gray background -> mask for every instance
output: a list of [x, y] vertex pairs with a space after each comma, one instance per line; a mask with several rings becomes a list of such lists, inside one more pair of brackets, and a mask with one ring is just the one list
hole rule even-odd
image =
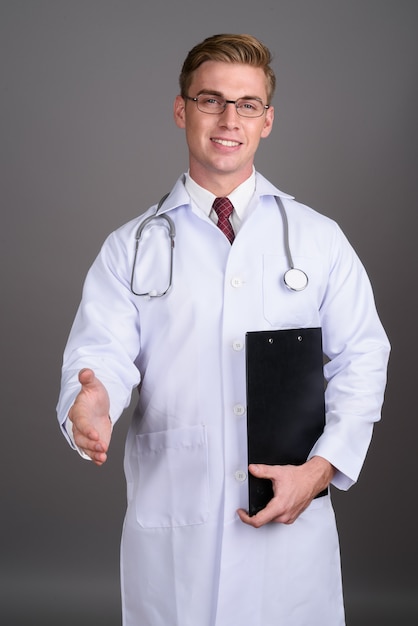
[[116, 429], [108, 463], [100, 470], [72, 453], [59, 432], [55, 416], [62, 352], [79, 300], [83, 278], [107, 233], [153, 204], [187, 167], [184, 136], [171, 119], [180, 65], [189, 49], [204, 37], [219, 32], [252, 32], [272, 49], [278, 81], [275, 130], [261, 147], [256, 166], [278, 186], [339, 222], [365, 263], [373, 283], [379, 311], [393, 345], [383, 422], [378, 425], [360, 482], [349, 493], [333, 493], [341, 535], [348, 626], [418, 624], [416, 500], [417, 417], [416, 394], [417, 298], [416, 294], [417, 126], [418, 3], [413, 0], [259, 0], [199, 1], [185, 0], [102, 0], [4, 0], [0, 2], [1, 126], [1, 407], [1, 617], [4, 624], [97, 624], [117, 626], [120, 622], [118, 550], [125, 503], [125, 489], [122, 468], [123, 443], [129, 417], [124, 415]]

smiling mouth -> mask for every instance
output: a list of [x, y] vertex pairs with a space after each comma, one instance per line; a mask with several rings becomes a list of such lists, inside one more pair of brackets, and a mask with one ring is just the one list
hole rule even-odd
[[212, 138], [211, 141], [212, 141], [223, 146], [230, 147], [237, 147], [242, 144], [239, 143], [241, 142], [236, 141], [219, 139], [220, 138]]

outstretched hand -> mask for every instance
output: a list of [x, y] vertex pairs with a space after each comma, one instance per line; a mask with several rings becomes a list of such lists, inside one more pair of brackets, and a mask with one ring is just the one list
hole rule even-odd
[[109, 416], [109, 398], [106, 389], [91, 369], [84, 369], [79, 372], [79, 381], [82, 387], [69, 412], [69, 418], [72, 423], [75, 443], [83, 452], [89, 456], [96, 465], [101, 466], [107, 459], [107, 454], [111, 438], [112, 426]]

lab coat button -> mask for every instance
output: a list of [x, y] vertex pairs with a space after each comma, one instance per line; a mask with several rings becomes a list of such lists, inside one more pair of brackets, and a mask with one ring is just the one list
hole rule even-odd
[[247, 476], [246, 472], [242, 470], [237, 470], [234, 475], [236, 480], [239, 482], [243, 482], [246, 480]]
[[238, 288], [242, 286], [243, 282], [241, 278], [239, 277], [233, 277], [231, 280], [231, 284], [234, 288]]
[[236, 339], [235, 341], [234, 339], [232, 346], [235, 351], [240, 351], [243, 349], [244, 345], [242, 341], [238, 339]]
[[245, 411], [245, 407], [244, 406], [240, 404], [236, 404], [233, 409], [234, 413], [236, 416], [240, 416], [244, 415]]

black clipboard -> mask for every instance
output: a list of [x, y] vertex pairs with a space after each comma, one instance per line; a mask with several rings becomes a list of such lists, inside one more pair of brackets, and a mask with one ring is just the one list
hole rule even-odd
[[[294, 329], [250, 332], [246, 333], [247, 432], [248, 444], [248, 462], [275, 465], [299, 465], [305, 462], [312, 448], [322, 433], [325, 425], [325, 411], [322, 336], [321, 328]], [[249, 514], [254, 515], [263, 508], [273, 496], [271, 480], [257, 478], [249, 474]], [[325, 490], [316, 496], [325, 495], [329, 490]]]

